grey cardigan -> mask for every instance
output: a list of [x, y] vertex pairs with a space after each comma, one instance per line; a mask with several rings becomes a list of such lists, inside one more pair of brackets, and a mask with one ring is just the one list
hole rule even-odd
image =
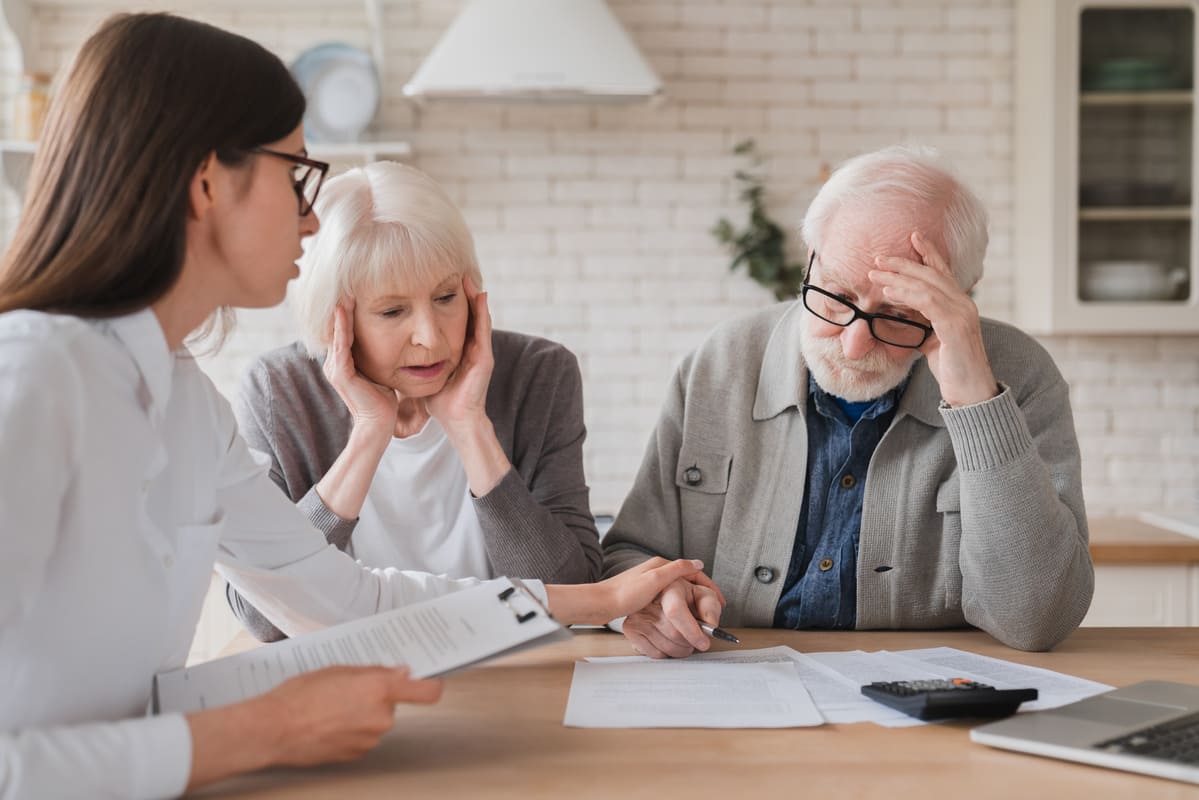
[[[1003, 391], [991, 401], [956, 409], [941, 406], [939, 386], [922, 358], [916, 364], [893, 420], [872, 457], [866, 478], [857, 569], [857, 625], [858, 629], [978, 626], [1010, 646], [1029, 650], [1048, 649], [1074, 630], [1089, 608], [1093, 586], [1078, 450], [1066, 384], [1047, 353], [1032, 339], [1011, 326], [985, 319], [981, 326], [988, 355]], [[789, 563], [805, 489], [807, 454], [805, 419], [808, 375], [799, 346], [801, 305], [781, 304], [721, 326], [678, 368], [634, 486], [604, 542], [605, 575], [617, 574], [652, 555], [701, 558], [729, 601], [722, 625], [771, 627]]]
[[[552, 583], [582, 583], [598, 579], [602, 558], [583, 471], [582, 448], [585, 436], [581, 374], [575, 356], [561, 345], [545, 339], [497, 330], [492, 337], [495, 365], [486, 400], [486, 410], [501, 445], [513, 467], [489, 493], [473, 501], [484, 535], [488, 558], [497, 574], [540, 579]], [[349, 438], [352, 420], [342, 400], [324, 376], [321, 362], [310, 357], [301, 344], [296, 343], [260, 356], [244, 377], [235, 409], [242, 435], [252, 447], [271, 458], [270, 476], [334, 545], [345, 551], [357, 521], [341, 519], [324, 505], [314, 488], [342, 451]], [[234, 613], [257, 638], [270, 642], [285, 637], [229, 586], [226, 593]], [[369, 566], [405, 568], [403, 564]]]

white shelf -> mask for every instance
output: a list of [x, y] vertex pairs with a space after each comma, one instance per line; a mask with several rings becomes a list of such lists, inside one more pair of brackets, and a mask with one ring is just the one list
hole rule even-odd
[[31, 156], [36, 152], [37, 142], [33, 141], [0, 140], [0, 153], [10, 153], [23, 154]]
[[1124, 207], [1081, 207], [1077, 215], [1080, 221], [1185, 221], [1191, 219], [1192, 214], [1190, 206]]
[[368, 141], [355, 143], [309, 143], [308, 148], [311, 157], [319, 159], [357, 159], [369, 162], [398, 157], [403, 158], [411, 155], [412, 149], [409, 143], [401, 141]]
[[1190, 90], [1165, 90], [1157, 91], [1101, 92], [1082, 92], [1079, 97], [1080, 106], [1185, 106], [1193, 104], [1194, 92]]

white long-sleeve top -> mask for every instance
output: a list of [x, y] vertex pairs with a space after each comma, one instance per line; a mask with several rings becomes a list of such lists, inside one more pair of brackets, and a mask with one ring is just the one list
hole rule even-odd
[[106, 322], [24, 311], [0, 315], [0, 798], [104, 797], [145, 798], [177, 795], [184, 790], [191, 768], [191, 735], [182, 715], [145, 716], [154, 673], [183, 666], [214, 565], [285, 632], [295, 634], [436, 596], [476, 582], [394, 570], [367, 570], [328, 544], [270, 480], [261, 461], [241, 442], [230, 407], [187, 353], [171, 353], [155, 316], [148, 310]]

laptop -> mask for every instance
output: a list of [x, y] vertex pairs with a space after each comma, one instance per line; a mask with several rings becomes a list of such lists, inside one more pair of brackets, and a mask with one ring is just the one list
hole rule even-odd
[[1199, 686], [1158, 681], [1145, 681], [1053, 709], [1025, 713], [974, 728], [970, 735], [972, 740], [990, 746], [1162, 777], [1199, 784]]

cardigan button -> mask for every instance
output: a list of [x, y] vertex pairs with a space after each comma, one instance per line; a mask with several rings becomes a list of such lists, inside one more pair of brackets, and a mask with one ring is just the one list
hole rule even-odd
[[756, 579], [763, 584], [769, 584], [775, 579], [776, 573], [774, 569], [766, 566], [757, 566], [754, 573]]
[[683, 475], [685, 483], [690, 486], [696, 486], [702, 483], [702, 472], [697, 466], [693, 465], [685, 470]]

